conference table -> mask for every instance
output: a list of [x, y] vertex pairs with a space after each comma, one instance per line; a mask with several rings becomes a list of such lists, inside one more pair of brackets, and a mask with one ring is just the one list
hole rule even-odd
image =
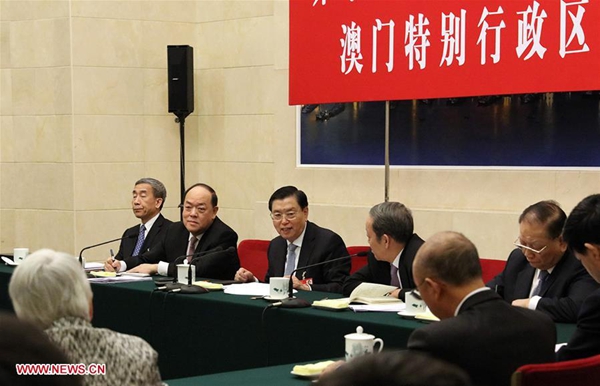
[[[189, 295], [157, 291], [153, 280], [114, 284], [92, 284], [94, 299], [94, 326], [108, 328], [120, 332], [139, 336], [149, 342], [159, 354], [159, 366], [163, 380], [259, 368], [267, 366], [288, 365], [281, 368], [290, 380], [294, 378], [289, 374], [294, 363], [314, 362], [344, 356], [344, 335], [356, 331], [357, 326], [362, 326], [365, 332], [383, 339], [386, 349], [405, 349], [408, 338], [412, 331], [424, 325], [418, 321], [403, 319], [395, 313], [356, 313], [349, 310], [333, 311], [312, 308], [288, 309], [266, 307], [270, 304], [262, 299], [253, 300], [250, 296], [231, 295], [218, 291], [197, 295]], [[7, 292], [8, 283], [14, 268], [9, 266], [0, 266], [0, 309], [13, 310]], [[315, 291], [298, 293], [297, 296], [310, 302], [326, 298], [338, 298], [342, 295]], [[558, 342], [566, 342], [576, 327], [571, 324], [557, 324]]]

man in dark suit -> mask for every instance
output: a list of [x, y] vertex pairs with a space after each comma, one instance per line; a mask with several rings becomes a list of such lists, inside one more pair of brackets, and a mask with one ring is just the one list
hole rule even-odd
[[465, 370], [471, 377], [473, 384], [489, 386], [508, 386], [513, 372], [523, 364], [554, 362], [554, 348], [556, 340], [555, 326], [551, 319], [545, 314], [518, 307], [513, 307], [484, 285], [481, 276], [481, 268], [476, 248], [464, 235], [453, 232], [442, 232], [433, 236], [420, 248], [414, 261], [413, 272], [421, 296], [430, 309], [441, 321], [415, 330], [408, 339], [407, 349], [424, 352], [457, 365]]
[[514, 305], [540, 311], [547, 314], [556, 322], [574, 323], [584, 299], [592, 292], [599, 287], [568, 248], [561, 235], [562, 229], [567, 216], [555, 201], [541, 201], [526, 208], [519, 218], [520, 234], [515, 244], [518, 248], [510, 254], [505, 269], [487, 284], [506, 300]]
[[171, 221], [163, 217], [161, 213], [167, 194], [165, 186], [159, 181], [153, 178], [142, 178], [135, 183], [132, 193], [132, 209], [134, 214], [142, 223], [134, 226], [124, 232], [117, 255], [113, 258], [108, 258], [104, 265], [107, 271], [114, 271], [113, 263], [119, 266], [119, 271], [124, 271], [128, 268], [125, 263], [117, 264], [113, 260], [123, 261], [125, 257], [137, 256], [152, 249], [161, 242]]
[[189, 188], [185, 193], [182, 207], [183, 221], [173, 223], [169, 226], [161, 243], [155, 248], [139, 256], [133, 256], [124, 260], [131, 272], [176, 276], [176, 265], [186, 260], [196, 267], [196, 277], [219, 279], [233, 279], [235, 272], [240, 267], [236, 249], [238, 234], [217, 217], [218, 207], [218, 199], [215, 191], [208, 185], [199, 182]]
[[[563, 233], [563, 237], [580, 261], [596, 282], [600, 283], [600, 194], [594, 194], [581, 201], [573, 210], [566, 221]], [[557, 361], [569, 360], [589, 357], [600, 354], [600, 288], [590, 294], [584, 301], [577, 318], [577, 328], [566, 346], [562, 347], [557, 353]]]
[[[270, 277], [278, 277], [289, 276], [294, 269], [305, 266], [348, 255], [345, 244], [339, 235], [328, 229], [322, 228], [308, 221], [308, 200], [305, 193], [292, 186], [285, 186], [275, 191], [269, 199], [269, 208], [274, 226], [279, 235], [270, 242], [268, 250], [268, 269], [265, 279], [267, 283]], [[350, 258], [335, 262], [297, 271], [293, 277], [294, 288], [304, 290], [313, 290], [331, 292], [341, 292], [342, 283], [349, 273], [350, 267]], [[234, 278], [238, 281], [247, 282], [257, 280], [253, 273], [241, 267]]]
[[415, 282], [412, 273], [412, 262], [423, 241], [418, 235], [413, 233], [414, 228], [412, 215], [409, 209], [399, 202], [384, 202], [372, 207], [366, 222], [366, 230], [368, 241], [371, 251], [368, 256], [368, 264], [347, 278], [343, 287], [343, 294], [348, 297], [359, 284], [366, 282], [395, 286], [399, 289], [389, 294], [404, 300], [405, 293], [415, 288]]

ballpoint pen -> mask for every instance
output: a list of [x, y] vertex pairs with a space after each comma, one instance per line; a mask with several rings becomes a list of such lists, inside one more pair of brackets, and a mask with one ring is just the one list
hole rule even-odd
[[[112, 259], [112, 263], [114, 264], [116, 260], [115, 261], [115, 257], [113, 249], [111, 248], [110, 250], [110, 254]], [[113, 267], [115, 271], [116, 272], [117, 272], [116, 270], [117, 268], [113, 266]]]

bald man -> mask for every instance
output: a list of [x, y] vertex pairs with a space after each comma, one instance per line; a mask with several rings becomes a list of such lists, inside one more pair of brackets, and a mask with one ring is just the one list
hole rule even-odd
[[430, 309], [441, 321], [415, 330], [409, 338], [407, 349], [424, 352], [457, 365], [469, 373], [474, 385], [509, 386], [512, 373], [522, 364], [554, 362], [554, 348], [556, 340], [555, 326], [551, 319], [545, 314], [527, 309], [512, 306], [483, 284], [478, 253], [473, 243], [460, 233], [442, 231], [428, 239], [418, 251], [413, 264], [413, 273], [417, 289]]

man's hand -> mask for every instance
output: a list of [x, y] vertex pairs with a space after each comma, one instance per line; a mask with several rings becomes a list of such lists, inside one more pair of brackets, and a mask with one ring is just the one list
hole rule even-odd
[[108, 272], [119, 272], [121, 267], [121, 263], [119, 260], [115, 260], [114, 261], [112, 257], [110, 257], [105, 261], [104, 266], [104, 270]]
[[244, 282], [253, 282], [255, 281], [255, 277], [252, 272], [249, 271], [243, 268], [240, 268], [236, 273], [234, 279], [235, 281]]
[[[294, 289], [301, 290], [309, 291], [312, 289], [307, 285], [302, 283], [296, 276], [292, 276], [293, 286]], [[288, 277], [289, 279], [289, 276], [285, 276]]]
[[397, 298], [399, 298], [400, 292], [401, 290], [399, 289], [397, 289], [389, 293], [388, 294], [387, 296]]
[[319, 378], [338, 369], [338, 368], [346, 363], [345, 361], [341, 360], [333, 363], [328, 366], [320, 373]]
[[524, 299], [517, 299], [513, 300], [512, 305], [515, 306], [526, 308], [529, 308], [529, 305], [530, 299], [528, 298]]
[[128, 272], [135, 273], [144, 273], [148, 274], [153, 275], [157, 274], [158, 270], [158, 264], [141, 264], [129, 270], [128, 271]]

